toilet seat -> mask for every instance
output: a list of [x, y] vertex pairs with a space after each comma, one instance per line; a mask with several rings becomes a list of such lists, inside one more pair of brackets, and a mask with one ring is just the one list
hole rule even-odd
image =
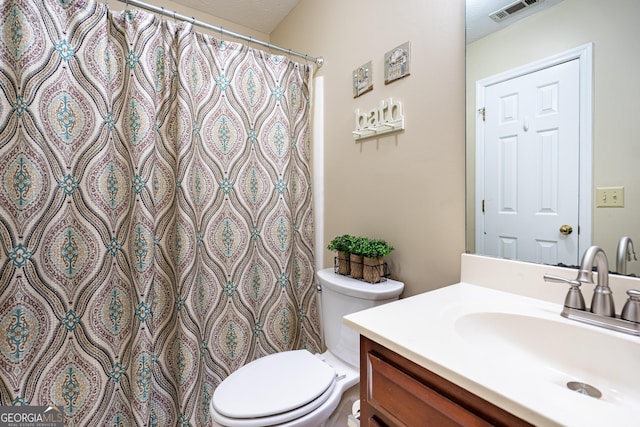
[[232, 374], [216, 388], [211, 402], [213, 418], [219, 423], [231, 427], [258, 427], [284, 423], [301, 417], [320, 407], [331, 395], [336, 385], [336, 372], [333, 368], [306, 350], [297, 350], [278, 353], [263, 357], [244, 366]]

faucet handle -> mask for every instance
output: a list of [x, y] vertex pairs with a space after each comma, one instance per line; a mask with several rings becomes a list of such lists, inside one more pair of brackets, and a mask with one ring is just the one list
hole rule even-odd
[[640, 290], [630, 289], [626, 291], [629, 297], [623, 308], [621, 315], [622, 319], [638, 323], [640, 323]]
[[570, 288], [565, 298], [564, 305], [565, 307], [581, 310], [586, 310], [586, 305], [583, 296], [579, 288], [582, 283], [578, 280], [573, 280], [558, 276], [547, 274], [543, 276], [545, 281], [550, 282], [570, 284]]

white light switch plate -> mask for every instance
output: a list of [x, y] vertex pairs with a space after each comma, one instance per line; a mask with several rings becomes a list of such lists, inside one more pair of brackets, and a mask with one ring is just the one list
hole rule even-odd
[[598, 187], [596, 190], [596, 207], [624, 207], [624, 187], [620, 186], [621, 187]]

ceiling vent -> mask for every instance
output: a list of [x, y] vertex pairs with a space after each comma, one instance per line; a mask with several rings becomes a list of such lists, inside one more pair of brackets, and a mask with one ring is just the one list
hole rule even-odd
[[489, 15], [495, 22], [500, 22], [514, 14], [519, 12], [544, 1], [545, 0], [519, 0], [504, 7], [494, 12]]

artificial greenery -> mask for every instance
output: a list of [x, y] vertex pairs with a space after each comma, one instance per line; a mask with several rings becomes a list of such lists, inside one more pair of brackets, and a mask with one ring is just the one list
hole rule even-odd
[[377, 258], [386, 256], [390, 254], [394, 248], [385, 241], [381, 239], [369, 239], [365, 238], [360, 248], [360, 254], [364, 257], [373, 258]]
[[347, 234], [335, 237], [328, 245], [328, 250], [342, 252], [350, 253], [350, 250], [354, 237]]
[[365, 251], [367, 245], [368, 239], [365, 237], [352, 237], [348, 253], [359, 256], [363, 256], [363, 252]]
[[344, 252], [360, 256], [374, 258], [383, 257], [388, 255], [395, 249], [384, 240], [380, 239], [373, 239], [365, 237], [357, 237], [346, 234], [334, 238], [328, 245], [328, 249], [332, 251]]

